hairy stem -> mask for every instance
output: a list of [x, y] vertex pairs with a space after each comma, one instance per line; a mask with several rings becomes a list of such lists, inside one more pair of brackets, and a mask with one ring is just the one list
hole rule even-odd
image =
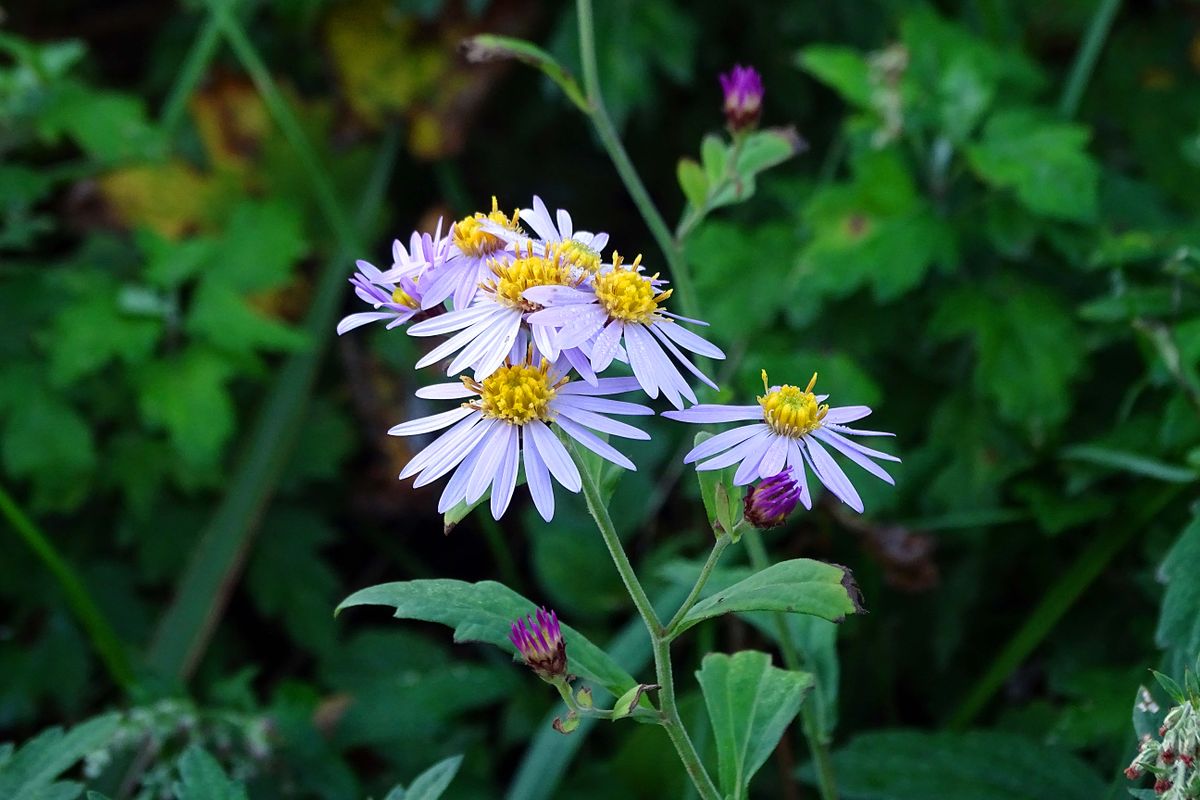
[[[801, 724], [813, 763], [819, 793], [823, 800], [837, 800], [838, 796], [835, 776], [825, 736], [818, 721], [811, 699], [801, 706]], [[802, 668], [803, 662], [782, 613], [774, 611], [773, 615], [777, 628], [781, 653], [787, 670], [797, 670]], [[769, 567], [769, 559], [759, 530], [748, 526], [743, 536], [751, 564], [757, 571]]]
[[716, 540], [707, 560], [702, 569], [691, 591], [685, 600], [666, 627], [665, 637], [669, 639], [674, 637], [675, 628], [697, 600], [726, 547], [731, 543], [732, 539], [729, 534], [722, 534]]
[[582, 458], [577, 445], [571, 440], [570, 448], [581, 475], [583, 491], [587, 505], [613, 561], [651, 637], [656, 671], [656, 679], [660, 686], [658, 693], [663, 725], [684, 767], [703, 800], [720, 800], [720, 795], [703, 765], [695, 748], [682, 723], [676, 702], [669, 639], [636, 574], [616, 531], [597, 482]]
[[83, 629], [114, 682], [128, 692], [135, 688], [136, 681], [124, 646], [78, 575], [68, 562], [60, 555], [52, 543], [1, 486], [0, 488], [0, 513], [51, 573], [64, 593], [69, 607]]
[[591, 0], [577, 0], [579, 39], [584, 87], [590, 107], [590, 117], [602, 144], [665, 258], [685, 316], [696, 317], [698, 313], [693, 280], [679, 244], [672, 236], [668, 226], [655, 205], [623, 146], [605, 106], [601, 92], [596, 54], [592, 4]]

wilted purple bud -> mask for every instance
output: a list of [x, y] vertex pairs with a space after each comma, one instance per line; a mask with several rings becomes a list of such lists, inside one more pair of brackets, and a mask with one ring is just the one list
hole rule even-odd
[[762, 481], [749, 491], [744, 498], [744, 517], [758, 529], [768, 529], [782, 525], [789, 514], [793, 511], [801, 496], [801, 489], [792, 478], [792, 471], [789, 466], [781, 472]]
[[536, 622], [528, 616], [513, 622], [509, 639], [521, 655], [527, 665], [545, 680], [551, 681], [566, 674], [567, 664], [565, 645], [558, 620], [555, 612], [541, 608], [536, 613]]
[[719, 76], [724, 95], [724, 111], [728, 128], [735, 133], [752, 128], [757, 124], [760, 116], [764, 91], [761, 75], [752, 67], [743, 67], [737, 64], [730, 72]]

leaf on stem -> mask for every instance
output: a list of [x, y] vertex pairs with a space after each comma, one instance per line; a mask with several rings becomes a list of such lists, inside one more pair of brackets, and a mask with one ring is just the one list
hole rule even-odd
[[724, 797], [745, 798], [750, 780], [774, 750], [781, 736], [799, 711], [805, 695], [812, 685], [812, 677], [807, 673], [780, 669], [772, 666], [770, 655], [757, 651], [743, 651], [731, 655], [713, 653], [706, 656], [697, 674], [715, 736], [721, 792]]
[[538, 69], [560, 87], [571, 101], [586, 114], [591, 114], [591, 108], [582, 90], [574, 78], [551, 54], [529, 42], [518, 38], [489, 34], [480, 34], [463, 40], [460, 46], [465, 57], [469, 62], [480, 63], [500, 59], [513, 59]]

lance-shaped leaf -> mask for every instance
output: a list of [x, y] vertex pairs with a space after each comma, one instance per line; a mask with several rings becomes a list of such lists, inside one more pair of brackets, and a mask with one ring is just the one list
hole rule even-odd
[[572, 75], [548, 52], [525, 40], [493, 34], [480, 34], [463, 40], [461, 47], [467, 60], [478, 63], [501, 59], [514, 59], [538, 69], [562, 89], [568, 98], [585, 114], [590, 113], [591, 107], [584, 93]]
[[[454, 628], [455, 642], [478, 641], [495, 645], [515, 655], [515, 651], [508, 638], [512, 621], [536, 610], [533, 603], [502, 584], [492, 581], [474, 583], [445, 579], [433, 579], [388, 583], [367, 588], [353, 594], [339, 605], [337, 613], [348, 607], [367, 605], [393, 606], [397, 618], [437, 622]], [[569, 671], [608, 690], [618, 697], [636, 684], [632, 677], [617, 665], [610, 656], [568, 625], [562, 625], [567, 651]]]
[[851, 572], [846, 567], [808, 559], [794, 559], [775, 564], [699, 602], [689, 610], [672, 633], [675, 637], [700, 621], [732, 612], [769, 611], [809, 614], [838, 623], [848, 614], [864, 612], [859, 591]]
[[385, 800], [438, 800], [449, 786], [456, 774], [461, 764], [463, 757], [458, 755], [446, 759], [434, 765], [417, 777], [406, 791], [401, 785], [396, 787], [386, 796]]
[[750, 779], [772, 753], [781, 736], [800, 709], [805, 694], [813, 683], [808, 673], [780, 669], [772, 666], [768, 654], [756, 651], [741, 651], [731, 656], [719, 653], [707, 654], [697, 675], [713, 729], [717, 751], [721, 794], [736, 800], [746, 797]]

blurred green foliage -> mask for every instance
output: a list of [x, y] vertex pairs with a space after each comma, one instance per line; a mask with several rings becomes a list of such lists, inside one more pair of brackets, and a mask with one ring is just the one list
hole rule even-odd
[[[864, 483], [865, 519], [849, 519], [828, 502], [766, 539], [776, 561], [803, 555], [853, 567], [872, 613], [836, 628], [798, 621], [819, 678], [846, 797], [1096, 798], [1132, 751], [1128, 702], [1152, 665], [1179, 677], [1200, 646], [1200, 549], [1194, 503], [1200, 458], [1200, 15], [1185, 1], [1130, 5], [1119, 12], [1076, 112], [1060, 103], [1094, 3], [687, 4], [670, 0], [598, 3], [601, 82], [631, 155], [667, 216], [687, 220], [685, 253], [712, 336], [732, 357], [721, 368], [722, 400], [749, 400], [765, 367], [776, 381], [804, 381], [815, 370], [835, 402], [874, 405], [879, 429], [898, 431], [897, 491]], [[330, 615], [339, 598], [371, 582], [417, 578], [506, 579], [523, 597], [552, 604], [592, 643], [616, 642], [613, 668], [639, 677], [649, 656], [619, 638], [631, 611], [578, 498], [563, 498], [553, 527], [525, 508], [494, 530], [470, 516], [446, 538], [431, 495], [394, 480], [409, 452], [381, 434], [411, 412], [413, 343], [381, 331], [337, 342], [307, 403], [296, 442], [227, 577], [231, 593], [193, 677], [155, 674], [140, 659], [253, 435], [257, 412], [287, 357], [319, 345], [300, 326], [337, 242], [296, 151], [231, 50], [218, 44], [175, 129], [157, 120], [207, 22], [206, 4], [163, 5], [101, 24], [101, 11], [71, 0], [11, 7], [0, 53], [0, 485], [77, 572], [139, 667], [137, 692], [121, 696], [44, 565], [14, 537], [0, 540], [0, 738], [26, 743], [0, 749], [1, 796], [74, 797], [87, 786], [114, 798], [176, 784], [178, 797], [493, 797], [535, 764], [539, 797], [656, 797], [684, 785], [663, 735], [650, 727], [582, 728], [567, 745], [541, 736], [553, 699], [496, 653], [381, 614]], [[403, 130], [404, 154], [363, 231], [373, 261], [413, 228], [482, 208], [493, 193], [509, 208], [536, 193], [653, 265], [662, 259], [584, 120], [548, 79], [516, 66], [467, 64], [454, 54], [460, 38], [483, 31], [531, 39], [576, 71], [575, 15], [568, 3], [312, 0], [234, 4], [235, 16], [277, 81], [345, 209], [359, 201], [387, 126]], [[710, 546], [699, 489], [679, 464], [684, 432], [653, 421], [654, 440], [629, 448], [640, 469], [613, 487], [612, 513], [655, 599], [678, 595], [680, 566]], [[809, 151], [743, 184], [725, 166], [751, 156], [750, 174], [782, 160], [770, 147], [746, 155], [723, 144], [716, 74], [736, 62], [756, 64], [767, 82], [765, 125], [797, 127]], [[685, 718], [713, 765], [729, 743], [703, 726], [701, 685], [691, 679], [705, 650], [774, 649], [777, 630], [765, 620], [708, 623], [676, 663]], [[943, 731], [1020, 626], [1033, 623], [1074, 565], [1099, 565], [1017, 660], [967, 736]], [[801, 756], [783, 750], [754, 786], [759, 797], [784, 796], [780, 778]], [[1109, 549], [1110, 533], [1166, 491], [1161, 510]]]

